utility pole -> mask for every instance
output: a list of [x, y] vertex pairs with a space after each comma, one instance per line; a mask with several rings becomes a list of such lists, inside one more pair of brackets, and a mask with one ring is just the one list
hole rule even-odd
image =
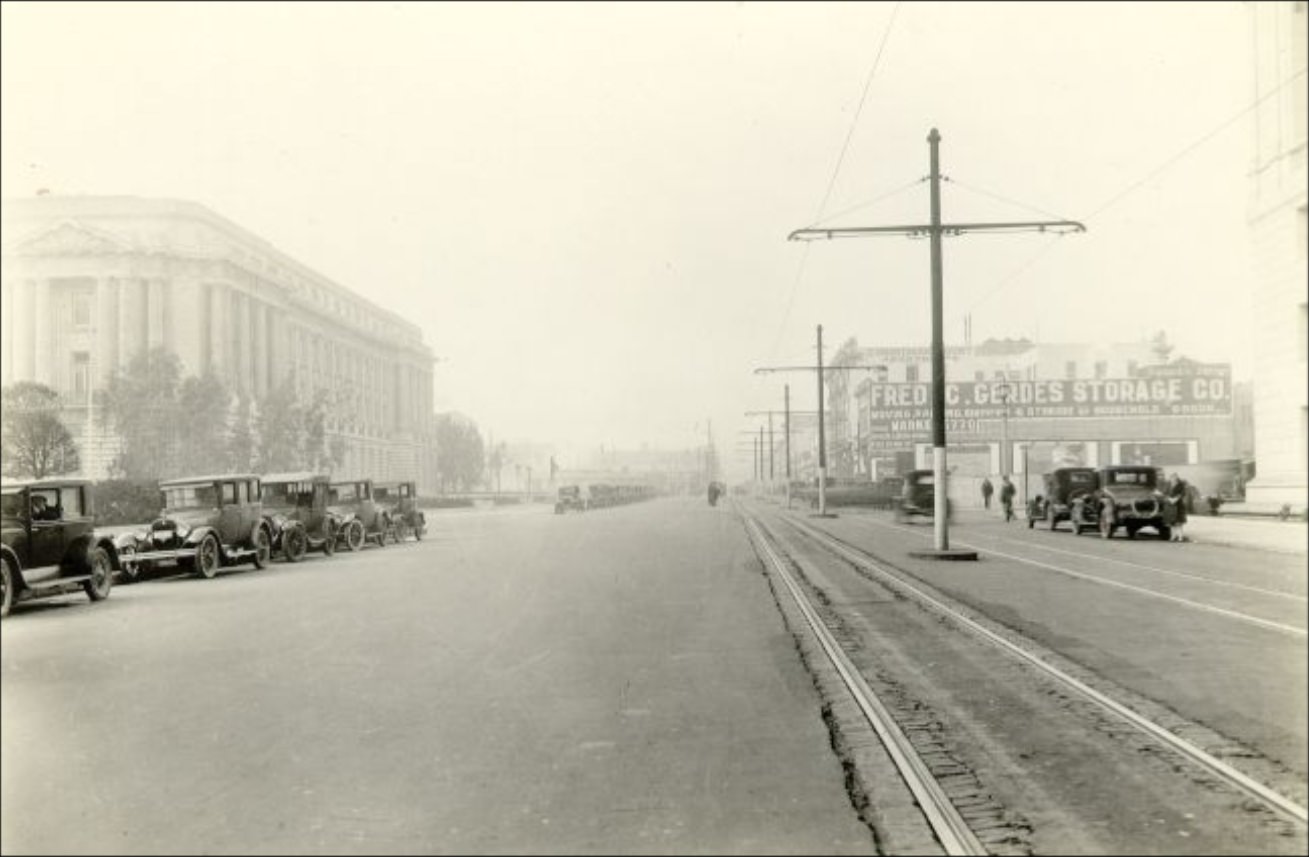
[[787, 240], [808, 240], [893, 234], [930, 237], [932, 345], [932, 427], [934, 490], [934, 552], [914, 552], [928, 558], [975, 559], [977, 553], [970, 551], [950, 551], [948, 542], [945, 407], [945, 375], [943, 333], [943, 265], [941, 239], [944, 234], [956, 235], [977, 231], [1033, 231], [1058, 233], [1085, 232], [1084, 224], [1070, 220], [943, 224], [941, 220], [939, 150], [941, 136], [936, 128], [932, 128], [927, 138], [930, 151], [930, 223], [880, 227], [855, 227], [820, 229], [802, 229], [792, 232]]

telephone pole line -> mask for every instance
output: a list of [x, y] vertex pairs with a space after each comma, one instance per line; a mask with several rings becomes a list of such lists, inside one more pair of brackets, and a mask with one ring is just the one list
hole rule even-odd
[[1066, 220], [1044, 221], [941, 223], [939, 152], [940, 133], [933, 127], [927, 138], [930, 150], [930, 223], [892, 226], [795, 230], [787, 240], [810, 240], [892, 234], [930, 237], [932, 333], [932, 431], [934, 486], [934, 551], [913, 552], [918, 555], [946, 559], [977, 559], [974, 551], [950, 551], [948, 542], [945, 407], [945, 368], [943, 338], [943, 265], [941, 239], [944, 234], [957, 235], [977, 231], [1038, 232], [1058, 234], [1087, 231], [1081, 222]]

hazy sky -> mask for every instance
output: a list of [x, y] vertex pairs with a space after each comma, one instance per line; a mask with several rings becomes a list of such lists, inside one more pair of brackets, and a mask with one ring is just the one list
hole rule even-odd
[[927, 219], [928, 130], [940, 129], [945, 220], [1083, 219], [1086, 235], [973, 235], [947, 239], [944, 264], [946, 342], [962, 341], [964, 314], [972, 313], [974, 338], [1025, 336], [1063, 342], [1135, 341], [1163, 328], [1187, 356], [1233, 363], [1238, 378], [1248, 376], [1251, 263], [1245, 222], [1252, 114], [1223, 126], [1253, 102], [1248, 10], [1240, 2], [1094, 3], [227, 3], [2, 3], [3, 194], [126, 194], [194, 200], [247, 228], [313, 269], [419, 324], [435, 355], [436, 408], [462, 410], [497, 436], [566, 444], [682, 447], [703, 441], [707, 418], [724, 453], [757, 421], [742, 412], [781, 407], [784, 382], [798, 410], [817, 406], [812, 377], [753, 374], [755, 367], [811, 363], [817, 323], [831, 348], [853, 335], [864, 345], [928, 345], [930, 336], [929, 244], [899, 237], [798, 243], [785, 238], [809, 224], [887, 225]]

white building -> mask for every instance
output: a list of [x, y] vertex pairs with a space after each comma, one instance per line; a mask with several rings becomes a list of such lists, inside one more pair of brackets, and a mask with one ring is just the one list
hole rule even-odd
[[1256, 110], [1254, 115], [1249, 220], [1256, 269], [1253, 295], [1254, 423], [1257, 475], [1247, 486], [1247, 502], [1251, 507], [1290, 504], [1295, 510], [1309, 506], [1309, 402], [1305, 393], [1309, 382], [1309, 315], [1306, 292], [1309, 222], [1306, 210], [1306, 151], [1309, 81], [1306, 77], [1307, 40], [1306, 2], [1248, 2], [1252, 24]]

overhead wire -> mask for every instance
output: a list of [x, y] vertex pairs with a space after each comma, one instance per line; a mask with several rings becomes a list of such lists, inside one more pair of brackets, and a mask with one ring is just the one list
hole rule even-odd
[[[873, 81], [875, 77], [894, 23], [900, 9], [901, 2], [897, 2], [893, 8], [866, 80], [854, 115], [822, 200], [815, 215], [815, 220], [820, 222], [833, 190]], [[803, 277], [809, 253], [808, 247], [806, 243], [792, 286], [784, 313], [779, 325], [770, 353], [775, 353], [793, 307], [799, 284]]]

